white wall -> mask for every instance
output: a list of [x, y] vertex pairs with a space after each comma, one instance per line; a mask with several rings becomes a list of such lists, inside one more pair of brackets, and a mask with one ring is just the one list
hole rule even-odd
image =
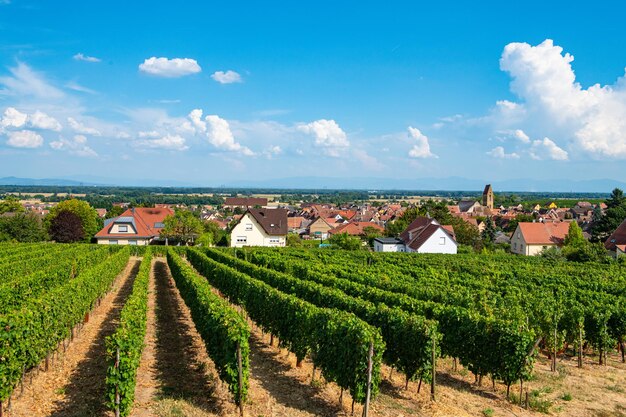
[[113, 243], [113, 244], [124, 245], [130, 245], [130, 240], [134, 240], [138, 246], [148, 245], [150, 241], [149, 239], [133, 239], [132, 237], [128, 237], [130, 238], [120, 239], [98, 238], [97, 241], [98, 244], [112, 244], [110, 240], [117, 241], [117, 243]]
[[457, 253], [457, 245], [448, 234], [440, 228], [435, 232], [429, 238], [416, 252], [421, 253], [432, 253], [455, 254]]
[[[238, 224], [234, 227], [231, 233], [231, 247], [256, 246], [263, 246], [282, 247], [286, 246], [286, 236], [271, 236], [267, 234], [261, 226], [250, 213], [246, 213], [240, 220]], [[238, 238], [242, 238], [245, 237], [245, 242], [237, 242]]]
[[545, 248], [555, 246], [557, 246], [553, 244], [533, 245], [526, 244], [523, 234], [521, 233], [521, 229], [518, 225], [511, 239], [511, 252], [514, 253], [527, 256], [534, 256], [540, 254]]
[[374, 251], [377, 252], [404, 252], [405, 250], [405, 245], [403, 244], [383, 244], [377, 241], [374, 241]]
[[[108, 234], [127, 234], [125, 233], [131, 234], [135, 234], [137, 233], [132, 224], [128, 223], [114, 223], [111, 228], [111, 229]], [[127, 226], [127, 232], [120, 232], [119, 230], [119, 226]]]

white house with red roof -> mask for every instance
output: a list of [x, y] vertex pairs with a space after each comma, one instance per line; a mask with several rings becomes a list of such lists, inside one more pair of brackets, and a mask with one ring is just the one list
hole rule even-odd
[[166, 217], [174, 214], [174, 211], [166, 207], [159, 207], [157, 208], [134, 208], [128, 209], [121, 215], [117, 217], [105, 220], [104, 227], [95, 236], [98, 244], [125, 245], [148, 245], [159, 239], [161, 231], [164, 226], [164, 221]]

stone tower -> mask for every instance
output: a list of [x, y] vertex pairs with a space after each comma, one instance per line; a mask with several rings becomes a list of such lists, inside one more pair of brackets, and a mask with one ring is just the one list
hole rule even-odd
[[494, 195], [493, 190], [491, 184], [487, 184], [489, 185], [486, 185], [483, 192], [482, 201], [482, 205], [490, 209], [491, 211], [494, 207]]

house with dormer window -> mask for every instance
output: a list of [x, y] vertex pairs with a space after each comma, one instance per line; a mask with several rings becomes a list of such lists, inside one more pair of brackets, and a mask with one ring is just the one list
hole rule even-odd
[[98, 244], [125, 245], [146, 245], [153, 244], [159, 241], [161, 230], [165, 227], [164, 222], [166, 217], [174, 214], [174, 211], [166, 207], [159, 207], [157, 208], [134, 208], [128, 209], [121, 215], [117, 217], [105, 220], [103, 229], [98, 232], [95, 236]]
[[288, 230], [288, 210], [284, 209], [257, 209], [249, 208], [238, 221], [231, 231], [230, 247], [258, 246], [281, 247], [286, 246], [286, 241]]

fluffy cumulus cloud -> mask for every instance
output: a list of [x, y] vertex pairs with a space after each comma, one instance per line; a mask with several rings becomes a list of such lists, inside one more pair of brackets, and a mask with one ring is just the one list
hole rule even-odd
[[54, 118], [38, 110], [31, 114], [24, 113], [13, 107], [6, 108], [2, 117], [0, 120], [0, 130], [8, 128], [20, 128], [27, 125], [31, 128], [44, 130], [59, 131], [62, 129], [61, 124]]
[[182, 136], [178, 135], [167, 134], [155, 139], [147, 139], [138, 141], [134, 143], [134, 146], [139, 147], [143, 147], [153, 149], [159, 149], [181, 151], [187, 150], [186, 140]]
[[555, 142], [546, 137], [542, 140], [537, 140], [533, 141], [530, 151], [530, 154], [533, 159], [540, 160], [555, 160], [564, 161], [569, 159], [568, 152], [559, 147]]
[[8, 138], [7, 142], [6, 142], [8, 146], [19, 148], [37, 148], [42, 146], [44, 141], [42, 136], [33, 131], [27, 130], [22, 130], [18, 131], [12, 131], [7, 133]]
[[78, 121], [72, 117], [68, 117], [67, 120], [70, 127], [73, 130], [77, 133], [86, 135], [99, 136], [102, 134], [98, 129], [89, 127]]
[[350, 144], [346, 134], [334, 120], [321, 119], [310, 123], [299, 125], [298, 130], [307, 134], [312, 135], [315, 139], [314, 145], [317, 147], [322, 148], [327, 155], [334, 157], [340, 156]]
[[62, 151], [66, 151], [74, 155], [82, 157], [97, 157], [97, 154], [92, 148], [88, 146], [88, 141], [86, 137], [82, 135], [76, 135], [71, 139], [59, 138], [59, 140], [54, 141], [50, 143], [50, 147], [55, 150]]
[[246, 156], [252, 156], [255, 154], [247, 147], [242, 145], [236, 141], [229, 124], [227, 120], [223, 119], [216, 115], [207, 115], [203, 120], [203, 113], [201, 109], [193, 109], [188, 116], [191, 126], [197, 134], [201, 135], [207, 138], [209, 143], [219, 150], [236, 152]]
[[193, 74], [201, 72], [201, 68], [196, 60], [188, 58], [176, 58], [170, 59], [163, 57], [150, 57], [152, 58], [145, 59], [143, 63], [139, 65], [139, 70], [147, 74], [160, 77], [175, 78]]
[[436, 158], [437, 156], [431, 152], [428, 137], [422, 133], [419, 129], [412, 127], [408, 127], [408, 133], [409, 137], [412, 141], [414, 143], [412, 147], [408, 152], [408, 156], [412, 158]]
[[275, 156], [281, 155], [283, 151], [281, 147], [277, 145], [273, 145], [266, 149], [263, 153], [263, 154], [266, 158], [271, 159]]
[[489, 155], [495, 158], [500, 159], [519, 159], [520, 157], [517, 153], [513, 153], [507, 154], [502, 146], [498, 146], [486, 153]]
[[243, 81], [239, 73], [231, 70], [227, 70], [226, 72], [222, 71], [217, 71], [211, 75], [212, 79], [221, 84], [225, 84], [238, 83]]
[[73, 56], [73, 60], [88, 62], [93, 63], [97, 63], [102, 61], [98, 58], [91, 56], [84, 55], [83, 53], [78, 53]]
[[[615, 84], [603, 86], [596, 84], [585, 89], [577, 81], [571, 64], [575, 58], [570, 54], [563, 52], [563, 48], [554, 44], [552, 40], [548, 39], [538, 45], [534, 46], [527, 43], [511, 43], [505, 47], [500, 62], [501, 69], [511, 75], [511, 89], [523, 102], [509, 106], [518, 112], [521, 107], [526, 115], [523, 122], [538, 130], [549, 127], [557, 139], [570, 140], [570, 148], [580, 153], [594, 157], [626, 158], [626, 77], [619, 78]], [[567, 153], [548, 139], [549, 143], [542, 141], [534, 141], [532, 145], [534, 151], [554, 145], [552, 154], [561, 160], [567, 159]], [[560, 150], [555, 152], [554, 146]]]

